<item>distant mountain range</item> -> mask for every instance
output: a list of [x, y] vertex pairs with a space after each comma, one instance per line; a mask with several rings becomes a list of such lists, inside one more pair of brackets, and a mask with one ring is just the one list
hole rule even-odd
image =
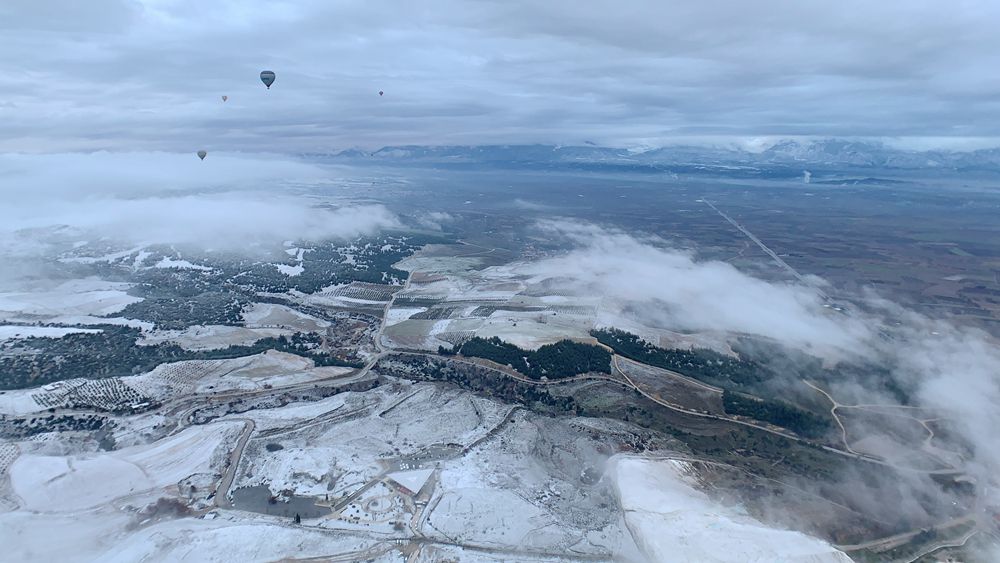
[[650, 171], [706, 169], [731, 169], [748, 173], [763, 170], [800, 174], [806, 169], [872, 169], [980, 171], [1000, 171], [1000, 148], [964, 152], [952, 151], [912, 151], [893, 148], [878, 142], [827, 139], [808, 141], [780, 141], [761, 151], [752, 151], [736, 148], [677, 145], [641, 151], [585, 145], [578, 146], [526, 145], [437, 146], [390, 146], [371, 152], [353, 149], [335, 153], [311, 154], [305, 156], [339, 161], [460, 167], [473, 166], [548, 168], [559, 167], [646, 170]]

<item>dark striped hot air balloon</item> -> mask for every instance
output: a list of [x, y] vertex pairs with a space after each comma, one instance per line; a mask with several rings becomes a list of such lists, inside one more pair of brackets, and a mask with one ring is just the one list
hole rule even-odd
[[381, 90], [378, 92], [380, 96], [383, 96], [384, 92]]
[[225, 103], [228, 100], [228, 96], [226, 95], [222, 95], [222, 99]]
[[207, 155], [207, 152], [204, 150], [201, 150], [197, 151], [197, 156], [202, 160], [204, 160]]
[[260, 78], [267, 88], [269, 89], [272, 84], [274, 83], [276, 76], [274, 72], [269, 70], [265, 70], [260, 73]]

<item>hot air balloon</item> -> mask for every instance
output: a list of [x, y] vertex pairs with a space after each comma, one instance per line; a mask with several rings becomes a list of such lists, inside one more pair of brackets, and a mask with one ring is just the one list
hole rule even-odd
[[269, 89], [275, 80], [276, 77], [274, 72], [269, 70], [265, 70], [260, 73], [260, 78], [267, 88]]
[[197, 152], [197, 156], [202, 160], [204, 160], [207, 155], [207, 152], [204, 150], [200, 150]]
[[380, 96], [383, 96], [384, 92], [381, 90], [378, 92]]
[[222, 95], [222, 99], [225, 103], [228, 100], [228, 96], [226, 95]]

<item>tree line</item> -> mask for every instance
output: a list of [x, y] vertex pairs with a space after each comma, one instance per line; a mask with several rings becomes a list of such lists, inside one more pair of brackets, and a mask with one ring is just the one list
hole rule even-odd
[[458, 353], [466, 356], [484, 358], [502, 365], [506, 365], [533, 379], [560, 379], [590, 372], [611, 373], [611, 355], [607, 350], [601, 347], [565, 340], [542, 346], [533, 351], [522, 349], [497, 337], [486, 338], [474, 337], [449, 350], [441, 347], [438, 352], [447, 355]]
[[600, 342], [614, 349], [616, 353], [642, 363], [670, 370], [723, 388], [723, 404], [726, 414], [744, 416], [783, 427], [805, 437], [814, 438], [822, 437], [831, 427], [831, 420], [782, 401], [765, 400], [744, 392], [774, 375], [772, 371], [755, 361], [732, 358], [707, 349], [666, 349], [655, 346], [643, 340], [639, 336], [617, 329], [591, 330], [592, 335]]
[[666, 349], [655, 346], [643, 340], [637, 335], [617, 329], [609, 328], [589, 332], [600, 342], [613, 349], [620, 355], [642, 363], [674, 371], [699, 380], [722, 387], [750, 387], [769, 378], [772, 374], [757, 362], [733, 358], [708, 349], [700, 348], [690, 349]]
[[815, 439], [823, 437], [831, 428], [830, 420], [781, 401], [766, 400], [745, 394], [724, 390], [723, 395], [723, 404], [726, 413], [734, 415], [744, 416], [763, 421], [788, 429], [802, 436]]

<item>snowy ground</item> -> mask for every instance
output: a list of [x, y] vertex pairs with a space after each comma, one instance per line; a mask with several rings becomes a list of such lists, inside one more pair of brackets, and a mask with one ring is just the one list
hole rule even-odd
[[101, 316], [116, 313], [128, 305], [143, 300], [125, 293], [131, 284], [116, 282], [110, 282], [91, 278], [67, 281], [52, 289], [40, 291], [0, 293], [0, 320], [17, 321], [29, 317], [39, 320], [48, 320], [69, 315], [84, 315]]
[[130, 385], [147, 395], [161, 400], [190, 394], [242, 390], [258, 390], [267, 385], [279, 387], [347, 374], [354, 369], [342, 367], [315, 367], [312, 360], [295, 355], [274, 351], [268, 351], [260, 354], [231, 359], [213, 360], [193, 360], [162, 364], [148, 373], [123, 379]]
[[190, 269], [204, 271], [211, 271], [212, 268], [201, 265], [194, 264], [189, 261], [172, 259], [168, 257], [165, 257], [152, 266], [156, 268], [177, 269]]
[[[127, 545], [130, 534], [143, 534], [137, 527], [149, 520], [142, 515], [161, 498], [180, 498], [192, 483], [205, 484], [200, 495], [208, 494], [211, 483], [222, 469], [226, 457], [242, 425], [236, 422], [223, 422], [189, 429], [156, 442], [107, 452], [85, 453], [73, 433], [51, 434], [43, 441], [32, 440], [21, 444], [28, 452], [17, 457], [6, 471], [10, 485], [6, 496], [13, 501], [16, 509], [0, 513], [0, 545], [4, 546], [4, 561], [79, 561], [110, 560]], [[144, 539], [148, 550], [161, 544]], [[135, 559], [129, 553], [122, 561]]]
[[154, 500], [183, 479], [193, 474], [217, 472], [232, 440], [241, 426], [238, 422], [226, 422], [191, 428], [154, 444], [133, 447], [100, 454], [65, 456], [20, 455], [9, 468], [12, 490], [22, 501], [22, 509], [44, 512], [74, 512], [112, 503], [133, 502], [137, 499], [151, 496]]
[[266, 484], [274, 494], [281, 492], [313, 498], [334, 508], [329, 516], [308, 522], [330, 530], [399, 534], [393, 523], [404, 522], [430, 539], [502, 552], [518, 548], [543, 559], [553, 554], [622, 556], [622, 560], [641, 560], [631, 538], [610, 501], [612, 493], [608, 482], [580, 482], [582, 471], [588, 466], [599, 475], [606, 456], [599, 453], [600, 441], [590, 437], [594, 428], [537, 416], [457, 389], [428, 384], [395, 382], [364, 393], [346, 393], [313, 403], [243, 413], [256, 421], [256, 433], [248, 444], [233, 488]]
[[[81, 515], [52, 515], [21, 512], [0, 514], [0, 539], [4, 546], [4, 555], [10, 561], [96, 561], [121, 563], [182, 561], [213, 562], [246, 561], [276, 561], [291, 554], [301, 557], [318, 557], [329, 554], [359, 552], [359, 560], [368, 559], [366, 548], [378, 542], [356, 537], [336, 537], [324, 532], [276, 523], [268, 519], [242, 515], [232, 518], [225, 515], [211, 520], [193, 517], [162, 521], [133, 531], [126, 531], [132, 516], [112, 510], [100, 510]], [[381, 553], [385, 548], [375, 548], [370, 554]], [[379, 561], [404, 561], [400, 558]]]
[[68, 334], [79, 333], [97, 333], [102, 331], [98, 329], [72, 328], [66, 327], [44, 327], [20, 325], [0, 325], [0, 340], [15, 339], [33, 337], [60, 338]]
[[[637, 431], [627, 424], [598, 419], [543, 416], [448, 386], [391, 379], [370, 391], [341, 393], [321, 400], [247, 411], [164, 436], [166, 418], [157, 411], [120, 419], [115, 435], [120, 449], [105, 452], [82, 446], [73, 433], [45, 435], [1, 448], [0, 476], [8, 478], [6, 512], [0, 507], [0, 538], [13, 560], [108, 561], [266, 561], [288, 556], [390, 561], [438, 561], [448, 557], [463, 561], [555, 561], [582, 557], [622, 561], [795, 561], [812, 563], [850, 561], [825, 543], [796, 532], [770, 529], [735, 509], [719, 505], [699, 491], [685, 463], [609, 455]], [[122, 378], [138, 388], [154, 387], [171, 396], [207, 390], [208, 383], [233, 388], [226, 380], [275, 381], [332, 368], [313, 368], [308, 360], [274, 352], [249, 358], [170, 364], [141, 376]], [[260, 515], [249, 506], [213, 510], [208, 495], [218, 483], [241, 433], [251, 430], [229, 490], [263, 484], [281, 498], [311, 499], [326, 509], [295, 527], [289, 517]], [[158, 513], [150, 508], [163, 497], [180, 501], [180, 512]]]
[[[460, 257], [431, 257], [418, 255], [400, 262], [397, 266], [415, 272], [410, 287], [396, 294], [396, 304], [388, 311], [385, 336], [388, 342], [404, 348], [435, 349], [439, 346], [450, 346], [455, 342], [473, 334], [484, 337], [496, 336], [530, 350], [565, 338], [590, 339], [588, 332], [593, 326], [600, 300], [595, 297], [563, 294], [558, 287], [542, 279], [528, 279], [517, 273], [517, 264], [471, 269], [478, 261]], [[408, 304], [412, 300], [437, 302], [433, 308]], [[432, 318], [411, 318], [415, 315]]]
[[326, 555], [358, 553], [358, 561], [368, 559], [367, 555], [384, 551], [376, 540], [345, 536], [336, 536], [316, 530], [277, 524], [271, 519], [240, 517], [235, 519], [221, 518], [210, 520], [190, 518], [164, 522], [132, 534], [124, 541], [106, 551], [100, 560], [119, 563], [130, 563], [136, 561], [194, 561], [217, 562], [246, 561], [280, 561], [292, 554], [298, 558], [321, 557]]
[[9, 415], [20, 415], [35, 412], [39, 412], [45, 408], [32, 398], [32, 394], [44, 392], [40, 389], [33, 389], [31, 390], [26, 390], [6, 391], [0, 394], [0, 414]]
[[226, 348], [233, 345], [248, 345], [266, 337], [291, 336], [297, 331], [281, 328], [249, 328], [237, 326], [221, 325], [195, 325], [182, 330], [157, 330], [145, 332], [137, 344], [144, 345], [154, 345], [164, 343], [174, 343], [188, 350], [209, 350]]
[[614, 482], [629, 529], [636, 542], [651, 561], [727, 562], [731, 561], [824, 563], [851, 562], [848, 556], [822, 541], [798, 532], [769, 528], [735, 508], [725, 507], [711, 500], [697, 488], [689, 465], [681, 461], [618, 457], [613, 459]]
[[292, 277], [300, 275], [304, 271], [304, 267], [300, 264], [295, 265], [277, 264], [273, 264], [281, 273], [287, 276]]
[[255, 303], [243, 310], [243, 317], [245, 325], [252, 328], [283, 328], [305, 332], [318, 332], [330, 326], [329, 322], [300, 312], [284, 305], [264, 303]]
[[[13, 560], [108, 561], [261, 561], [278, 559], [292, 553], [299, 557], [341, 556], [344, 560], [403, 561], [401, 549], [414, 556], [409, 561], [439, 561], [443, 557], [482, 561], [556, 561], [582, 554], [638, 562], [638, 552], [610, 500], [611, 488], [606, 482], [580, 482], [582, 461], [602, 466], [592, 426], [541, 417], [454, 388], [393, 380], [371, 391], [342, 393], [319, 401], [244, 412], [165, 436], [149, 430], [164, 423], [162, 415], [150, 413], [127, 418], [128, 437], [116, 451], [83, 451], [70, 433], [49, 435], [46, 440], [25, 442], [22, 452], [10, 444], [9, 491], [15, 509], [0, 513], [0, 538]], [[297, 527], [286, 517], [267, 516], [240, 509], [211, 509], [206, 497], [220, 478], [240, 433], [252, 427], [232, 488], [264, 482], [274, 491], [311, 497], [330, 506], [330, 517], [306, 519]], [[160, 514], [150, 509], [163, 497], [181, 500], [181, 512]], [[272, 369], [259, 358], [249, 366], [225, 365], [245, 373], [255, 369], [267, 378]], [[417, 530], [427, 539], [408, 545]]]
[[[399, 262], [395, 266], [412, 272], [410, 286], [396, 295], [396, 301], [387, 314], [385, 337], [388, 344], [404, 348], [434, 350], [473, 335], [487, 338], [495, 336], [526, 349], [533, 349], [565, 338], [592, 342], [589, 331], [594, 328], [612, 326], [630, 331], [657, 345], [682, 348], [705, 347], [731, 354], [723, 334], [682, 334], [659, 327], [646, 327], [631, 309], [631, 304], [604, 295], [579, 293], [558, 279], [544, 275], [526, 276], [523, 271], [531, 271], [530, 264], [515, 262], [498, 266], [478, 267], [479, 260], [467, 257], [436, 256], [431, 248]], [[411, 303], [419, 299], [420, 307]]]
[[91, 404], [109, 409], [129, 407], [134, 402], [128, 398], [137, 395], [162, 401], [191, 395], [238, 391], [254, 391], [307, 383], [318, 380], [343, 377], [356, 370], [347, 367], [331, 366], [316, 367], [311, 360], [296, 355], [273, 351], [232, 359], [212, 360], [192, 360], [161, 364], [151, 371], [141, 375], [90, 380], [82, 378], [67, 380], [37, 388], [3, 391], [0, 395], [0, 415], [22, 415], [44, 411], [50, 407], [62, 408], [69, 404]]
[[40, 319], [38, 316], [30, 315], [20, 315], [12, 314], [6, 316], [6, 320], [11, 322], [28, 323], [35, 323], [41, 321], [48, 323], [67, 325], [111, 325], [128, 326], [140, 329], [146, 331], [152, 330], [156, 326], [152, 322], [120, 317], [100, 317], [92, 315], [47, 315]]
[[152, 444], [99, 454], [59, 456], [21, 455], [11, 467], [11, 483], [21, 508], [0, 514], [0, 542], [4, 547], [4, 560], [15, 561], [273, 561], [293, 553], [300, 557], [357, 553], [359, 561], [388, 553], [392, 546], [359, 536], [336, 536], [326, 532], [291, 526], [286, 522], [239, 512], [209, 513], [210, 518], [193, 515], [179, 518], [147, 512], [158, 498], [183, 498], [192, 475], [208, 474], [212, 480], [223, 470], [225, 459], [243, 423], [233, 421], [192, 428]]

